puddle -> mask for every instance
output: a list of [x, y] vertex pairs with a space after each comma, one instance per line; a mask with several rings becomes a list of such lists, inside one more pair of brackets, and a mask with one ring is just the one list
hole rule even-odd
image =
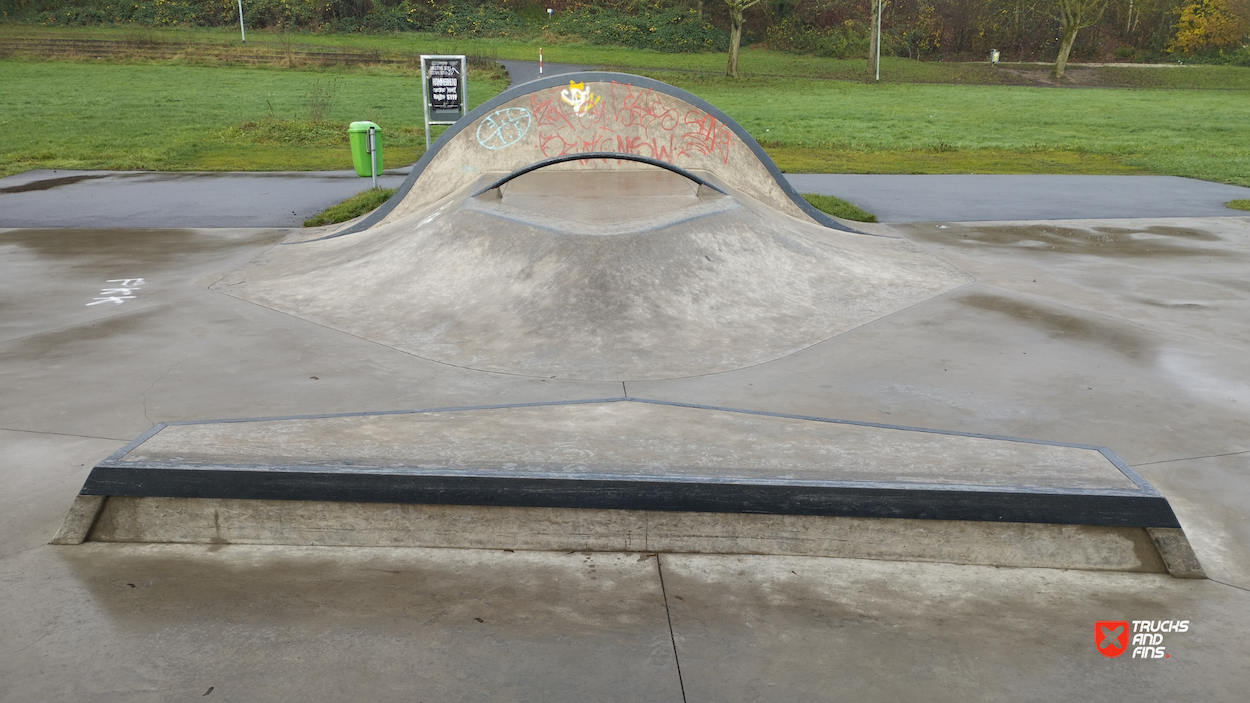
[[1132, 359], [1139, 360], [1153, 355], [1154, 347], [1144, 336], [1130, 328], [1096, 319], [1077, 316], [1074, 312], [1044, 307], [1019, 299], [983, 294], [973, 294], [958, 299], [958, 303], [982, 310], [1004, 314], [1016, 321], [1043, 330], [1051, 339], [1097, 344]]
[[92, 268], [152, 264], [170, 261], [191, 255], [219, 253], [278, 241], [285, 236], [283, 231], [267, 230], [242, 234], [212, 233], [190, 229], [15, 229], [0, 233], [0, 245], [16, 245], [32, 251], [38, 256], [59, 259], [88, 259]]
[[140, 334], [161, 311], [157, 309], [146, 308], [112, 316], [62, 329], [39, 333], [6, 342], [0, 349], [0, 362], [7, 364], [23, 362], [39, 364], [46, 367], [66, 360], [79, 359], [95, 350], [105, 341], [117, 337]]
[[[1108, 227], [1087, 228], [1044, 226], [951, 227], [943, 230], [933, 225], [908, 227], [908, 231], [919, 239], [946, 244], [979, 244], [1035, 251], [1042, 253], [1083, 254], [1113, 258], [1129, 258], [1187, 256], [1209, 256], [1218, 252], [1218, 248], [1196, 245], [1201, 242], [1223, 242], [1219, 236], [1200, 230], [1166, 226], [1153, 226], [1139, 229]], [[1224, 256], [1237, 256], [1230, 252], [1219, 252]]]
[[105, 178], [109, 175], [78, 175], [34, 181], [24, 184], [0, 188], [0, 194], [6, 194], [49, 190], [60, 186], [69, 185], [86, 180]]

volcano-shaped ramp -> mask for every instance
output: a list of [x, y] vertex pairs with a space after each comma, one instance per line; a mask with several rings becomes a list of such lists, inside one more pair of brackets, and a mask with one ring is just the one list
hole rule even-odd
[[[654, 380], [728, 371], [776, 359], [964, 284], [970, 277], [903, 240], [836, 229], [812, 216], [752, 139], [721, 115], [681, 97], [623, 82], [643, 78], [598, 74], [574, 84], [602, 99], [585, 109], [561, 101], [569, 88], [527, 84], [474, 112], [419, 163], [407, 185], [372, 227], [277, 247], [215, 286], [220, 291], [439, 362], [494, 372], [584, 380]], [[516, 129], [500, 142], [502, 115], [511, 115]], [[669, 147], [638, 148], [645, 136], [655, 145], [662, 134]], [[708, 144], [696, 139], [699, 129], [715, 134]], [[594, 150], [621, 146], [615, 154]]]

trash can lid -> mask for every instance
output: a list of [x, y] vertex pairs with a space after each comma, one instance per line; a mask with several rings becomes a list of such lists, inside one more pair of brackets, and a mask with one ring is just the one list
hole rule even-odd
[[348, 130], [349, 133], [356, 132], [367, 132], [371, 126], [373, 128], [377, 131], [380, 131], [380, 127], [375, 123], [368, 121], [358, 121], [350, 123]]

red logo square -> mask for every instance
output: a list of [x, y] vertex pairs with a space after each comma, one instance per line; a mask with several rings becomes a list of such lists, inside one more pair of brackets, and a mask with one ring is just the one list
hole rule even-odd
[[1096, 621], [1095, 626], [1095, 643], [1098, 651], [1105, 656], [1111, 658], [1117, 657], [1124, 653], [1128, 645], [1129, 635], [1129, 621]]

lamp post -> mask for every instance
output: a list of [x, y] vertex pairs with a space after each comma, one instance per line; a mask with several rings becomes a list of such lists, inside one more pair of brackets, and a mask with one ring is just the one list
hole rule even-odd
[[875, 44], [876, 53], [875, 60], [875, 81], [879, 83], [880, 77], [880, 59], [881, 37], [881, 24], [884, 4], [884, 0], [878, 0], [876, 23], [876, 34], [877, 36]]

